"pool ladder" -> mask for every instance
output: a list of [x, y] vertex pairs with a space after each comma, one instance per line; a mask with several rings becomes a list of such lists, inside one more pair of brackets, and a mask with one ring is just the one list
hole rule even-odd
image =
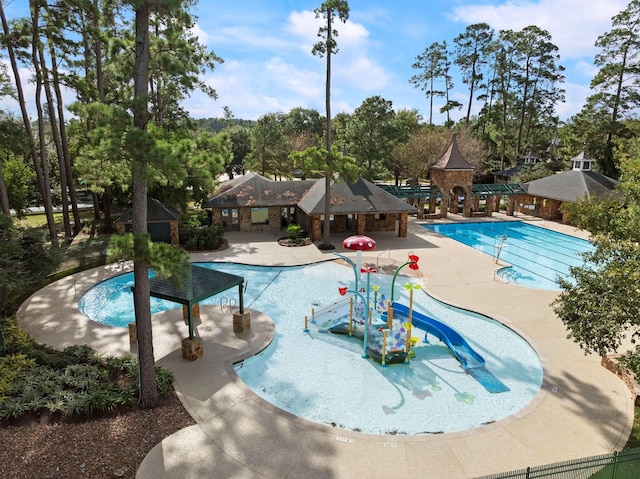
[[507, 236], [508, 235], [504, 234], [500, 236], [499, 236], [494, 239], [494, 252], [495, 260], [496, 264], [499, 261], [500, 255], [504, 247], [507, 240]]

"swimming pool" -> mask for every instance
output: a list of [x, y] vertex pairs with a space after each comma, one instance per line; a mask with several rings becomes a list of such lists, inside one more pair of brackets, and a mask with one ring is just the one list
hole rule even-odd
[[516, 284], [535, 288], [555, 290], [559, 289], [557, 282], [558, 277], [568, 278], [569, 267], [583, 265], [582, 253], [593, 250], [593, 246], [589, 241], [518, 221], [484, 222], [433, 224], [423, 224], [424, 228], [446, 236], [512, 265], [497, 272], [501, 278]]
[[[198, 263], [198, 265], [243, 276], [246, 282], [245, 306], [264, 312], [274, 320], [276, 333], [273, 342], [261, 353], [238, 364], [237, 374], [256, 394], [285, 411], [318, 423], [373, 434], [397, 434], [414, 435], [462, 431], [504, 419], [527, 406], [538, 392], [542, 383], [543, 371], [538, 355], [525, 340], [503, 325], [484, 316], [455, 308], [437, 301], [421, 291], [414, 292], [414, 308], [455, 328], [486, 359], [486, 368], [508, 388], [506, 393], [492, 394], [466, 372], [443, 344], [430, 336], [428, 345], [424, 341], [424, 334], [413, 333], [422, 340], [414, 350], [417, 356], [408, 363], [383, 367], [375, 361], [362, 359], [362, 343], [356, 339], [304, 331], [304, 315], [341, 299], [337, 286], [354, 287], [352, 270], [333, 261], [301, 267], [263, 267], [224, 263]], [[133, 318], [133, 305], [130, 289], [131, 275], [121, 275], [94, 286], [78, 302], [84, 314], [102, 313], [103, 322], [109, 323], [124, 313], [123, 326]], [[392, 275], [374, 274], [370, 282], [389, 298]], [[410, 281], [401, 275], [396, 283], [396, 300], [408, 304], [408, 293], [402, 285]], [[203, 304], [228, 304], [234, 297], [223, 294], [206, 300]], [[113, 306], [114, 317], [109, 320], [107, 312]], [[153, 305], [157, 313], [160, 302]]]

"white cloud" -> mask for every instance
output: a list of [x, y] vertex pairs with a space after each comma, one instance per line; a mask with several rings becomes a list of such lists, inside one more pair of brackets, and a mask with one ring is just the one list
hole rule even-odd
[[299, 69], [294, 65], [286, 63], [281, 58], [274, 58], [265, 63], [266, 71], [271, 78], [274, 84], [278, 86], [278, 89], [290, 90], [304, 97], [316, 97], [323, 94], [324, 84], [324, 78], [320, 76], [317, 72]]
[[627, 7], [627, 0], [611, 0], [590, 2], [586, 3], [582, 0], [554, 0], [522, 1], [518, 2], [509, 0], [499, 5], [471, 5], [454, 8], [453, 19], [468, 24], [486, 22], [497, 30], [505, 29], [518, 30], [530, 25], [535, 25], [550, 32], [553, 41], [559, 48], [563, 60], [593, 56], [597, 50], [594, 44], [599, 35], [611, 29], [611, 18]]
[[561, 119], [565, 120], [579, 112], [585, 104], [586, 98], [593, 93], [589, 88], [588, 85], [573, 83], [568, 83], [564, 85], [566, 91], [565, 96], [565, 102], [557, 105], [556, 112]]
[[268, 112], [287, 112], [296, 107], [319, 108], [315, 105], [316, 99], [324, 99], [324, 78], [315, 72], [300, 69], [277, 56], [261, 63], [257, 62], [232, 61], [224, 63], [206, 82], [216, 90], [220, 98], [214, 103], [210, 100], [193, 96], [185, 105], [194, 117], [222, 116], [222, 106], [228, 106], [237, 118], [256, 119]]
[[[357, 89], [361, 94], [374, 93], [383, 88], [389, 83], [390, 75], [379, 61], [371, 53], [372, 48], [369, 31], [362, 25], [348, 20], [344, 23], [338, 21], [333, 25], [338, 32], [337, 40], [338, 54], [332, 57], [334, 67], [332, 71], [332, 97], [340, 111], [352, 111], [353, 107], [349, 108], [349, 101], [342, 99]], [[310, 52], [313, 45], [320, 39], [317, 35], [319, 29], [323, 24], [323, 20], [310, 11], [292, 12], [288, 18], [288, 31], [302, 40], [299, 48], [306, 52]], [[325, 72], [318, 62], [316, 72]], [[321, 84], [324, 89], [324, 75], [322, 75]]]
[[[321, 17], [317, 19], [313, 11], [303, 11], [301, 12], [293, 12], [289, 15], [287, 23], [287, 30], [294, 35], [304, 40], [308, 45], [312, 45], [321, 39], [317, 35], [320, 27], [324, 26], [324, 22]], [[369, 35], [369, 31], [362, 25], [348, 20], [344, 23], [340, 21], [333, 22], [333, 27], [338, 33], [337, 40], [339, 49], [343, 45], [360, 45]]]

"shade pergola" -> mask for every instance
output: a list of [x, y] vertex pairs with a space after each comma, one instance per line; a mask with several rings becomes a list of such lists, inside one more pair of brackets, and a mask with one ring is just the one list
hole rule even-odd
[[237, 286], [239, 295], [239, 306], [240, 314], [244, 313], [243, 296], [243, 288], [244, 278], [239, 276], [190, 264], [184, 284], [180, 285], [169, 279], [155, 277], [150, 279], [150, 296], [173, 301], [187, 306], [188, 314], [189, 338], [194, 339], [193, 310], [194, 305], [205, 299]]

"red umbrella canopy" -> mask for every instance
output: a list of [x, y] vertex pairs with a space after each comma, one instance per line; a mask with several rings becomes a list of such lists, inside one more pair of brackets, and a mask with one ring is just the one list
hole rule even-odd
[[343, 242], [343, 247], [347, 249], [359, 251], [363, 251], [372, 250], [376, 248], [376, 242], [371, 238], [367, 236], [361, 235], [356, 235], [346, 238]]

